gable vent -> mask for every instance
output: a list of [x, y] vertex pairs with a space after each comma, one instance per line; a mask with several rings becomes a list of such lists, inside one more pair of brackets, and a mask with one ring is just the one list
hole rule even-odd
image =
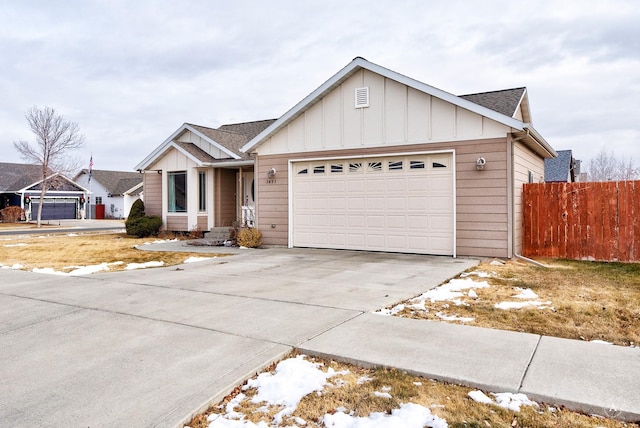
[[362, 87], [360, 88], [356, 88], [355, 91], [355, 108], [360, 108], [369, 107], [369, 87]]

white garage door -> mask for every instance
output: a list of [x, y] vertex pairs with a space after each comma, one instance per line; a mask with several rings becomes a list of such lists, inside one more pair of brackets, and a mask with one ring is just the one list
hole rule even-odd
[[366, 250], [446, 255], [454, 255], [454, 181], [452, 153], [437, 154], [294, 162], [292, 166], [292, 246], [305, 247]]

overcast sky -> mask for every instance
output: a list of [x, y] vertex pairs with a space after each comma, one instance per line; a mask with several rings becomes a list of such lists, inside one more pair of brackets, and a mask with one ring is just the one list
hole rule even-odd
[[278, 118], [357, 56], [456, 95], [527, 86], [534, 126], [556, 150], [572, 149], [575, 157], [586, 162], [604, 148], [640, 164], [640, 1], [591, 0], [531, 1], [454, 0], [278, 1], [129, 1], [107, 0], [56, 1], [0, 0], [0, 162], [22, 162], [12, 143], [18, 140], [34, 141], [23, 114], [33, 105], [53, 107], [67, 119], [77, 123], [86, 138], [86, 147], [77, 153], [85, 169], [92, 153], [95, 169], [131, 170], [185, 122], [214, 127], [229, 123]]

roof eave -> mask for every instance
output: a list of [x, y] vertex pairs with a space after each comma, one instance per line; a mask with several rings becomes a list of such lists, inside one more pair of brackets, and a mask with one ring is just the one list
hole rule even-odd
[[539, 154], [544, 158], [554, 158], [558, 156], [557, 152], [553, 149], [549, 143], [535, 130], [531, 124], [527, 123], [528, 124], [523, 124], [523, 129], [519, 132], [515, 132], [516, 137], [522, 138], [535, 152]]

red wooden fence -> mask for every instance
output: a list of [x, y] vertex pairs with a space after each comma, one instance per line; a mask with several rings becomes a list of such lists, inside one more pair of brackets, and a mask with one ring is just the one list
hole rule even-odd
[[544, 257], [583, 260], [614, 261], [635, 262], [640, 260], [640, 181], [555, 183], [525, 184], [523, 191], [523, 255], [529, 257]]

